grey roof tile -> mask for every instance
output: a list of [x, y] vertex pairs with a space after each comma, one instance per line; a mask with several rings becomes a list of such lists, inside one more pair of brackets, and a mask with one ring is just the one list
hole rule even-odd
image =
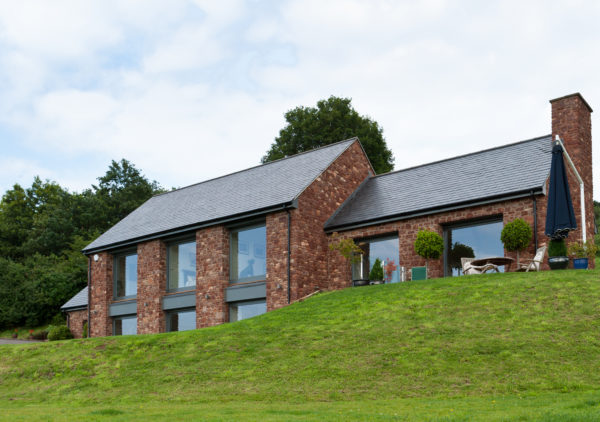
[[542, 188], [549, 173], [551, 158], [551, 135], [541, 137], [424, 165], [372, 177], [365, 182], [355, 194], [346, 201], [326, 223], [325, 228], [329, 230], [363, 224], [368, 221], [375, 221], [397, 216], [414, 214], [425, 210], [447, 207], [462, 203], [476, 202], [488, 198], [506, 196], [520, 192]]
[[87, 286], [79, 292], [63, 305], [61, 306], [61, 310], [67, 310], [71, 308], [76, 308], [87, 307], [88, 303], [88, 290]]
[[218, 220], [292, 202], [309, 185], [345, 150], [358, 138], [347, 140], [241, 171], [152, 197], [126, 217], [87, 246], [83, 252], [96, 250], [158, 233], [167, 233], [176, 229]]

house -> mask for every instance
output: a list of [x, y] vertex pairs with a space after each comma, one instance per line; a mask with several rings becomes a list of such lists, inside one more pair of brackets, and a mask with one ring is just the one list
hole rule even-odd
[[[418, 229], [431, 229], [443, 235], [446, 247], [444, 258], [429, 264], [429, 277], [451, 276], [457, 272], [452, 263], [452, 251], [458, 243], [470, 247], [476, 256], [511, 256], [499, 241], [503, 225], [519, 216], [534, 229], [534, 240], [522, 257], [532, 257], [538, 244], [548, 240], [543, 233], [546, 211], [546, 195], [553, 137], [559, 135], [584, 182], [586, 235], [593, 236], [591, 133], [591, 109], [579, 93], [552, 100], [552, 134], [382, 175], [375, 175], [358, 139], [352, 139], [155, 196], [86, 247], [83, 252], [89, 257], [89, 291], [87, 312], [91, 336], [153, 333], [199, 328], [239, 320], [282, 307], [315, 291], [351, 287], [353, 279], [363, 277], [376, 257], [386, 262], [388, 282], [402, 281], [408, 268], [424, 265], [424, 260], [415, 254], [413, 245]], [[328, 247], [334, 232], [356, 240], [364, 251], [362, 262], [352, 266]], [[582, 237], [579, 185], [570, 169], [569, 180], [579, 227], [569, 238]], [[80, 315], [69, 318], [82, 326]]]

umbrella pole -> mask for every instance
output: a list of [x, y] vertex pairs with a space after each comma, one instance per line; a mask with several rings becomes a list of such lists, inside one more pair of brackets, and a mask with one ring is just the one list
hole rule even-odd
[[570, 166], [574, 172], [579, 183], [580, 191], [580, 200], [581, 218], [582, 240], [585, 245], [586, 241], [586, 230], [585, 207], [585, 198], [584, 183], [568, 153], [562, 141], [558, 135], [556, 135], [555, 140], [557, 144], [560, 144]]

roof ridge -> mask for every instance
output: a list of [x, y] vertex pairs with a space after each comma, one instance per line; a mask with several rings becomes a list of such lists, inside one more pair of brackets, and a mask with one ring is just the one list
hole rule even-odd
[[447, 158], [435, 161], [401, 169], [373, 176], [372, 178], [376, 178], [393, 174], [401, 173], [402, 172], [432, 165], [465, 157], [471, 156], [482, 153], [500, 149], [524, 143], [531, 142], [545, 138], [552, 137], [552, 134], [540, 136], [537, 137], [511, 143], [481, 150], [452, 157]]
[[265, 163], [260, 164], [240, 170], [205, 180], [189, 185], [154, 195], [150, 199], [186, 189], [200, 185], [206, 183], [227, 177], [257, 168], [269, 165], [296, 157], [302, 155], [314, 152], [320, 150], [328, 148], [347, 142], [354, 141], [358, 139], [356, 136], [351, 138], [347, 139], [330, 144], [315, 148], [305, 151], [300, 152], [296, 154], [285, 157], [272, 161]]

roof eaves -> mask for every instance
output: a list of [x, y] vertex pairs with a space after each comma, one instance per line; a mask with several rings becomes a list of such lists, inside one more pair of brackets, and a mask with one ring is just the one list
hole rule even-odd
[[207, 221], [185, 226], [179, 227], [129, 239], [123, 241], [110, 243], [92, 248], [86, 248], [80, 251], [86, 255], [102, 251], [117, 249], [129, 246], [146, 241], [183, 233], [215, 225], [229, 223], [263, 215], [279, 210], [297, 208], [298, 204], [296, 197], [290, 201], [278, 204], [261, 209]]
[[324, 228], [326, 233], [331, 233], [335, 231], [343, 231], [396, 221], [404, 220], [412, 218], [456, 210], [474, 206], [484, 205], [508, 200], [526, 197], [533, 195], [545, 195], [543, 186], [539, 187], [486, 198], [481, 198], [476, 200], [460, 203], [432, 208], [417, 210], [410, 212], [385, 216], [369, 220], [365, 220], [358, 222], [346, 223]]

